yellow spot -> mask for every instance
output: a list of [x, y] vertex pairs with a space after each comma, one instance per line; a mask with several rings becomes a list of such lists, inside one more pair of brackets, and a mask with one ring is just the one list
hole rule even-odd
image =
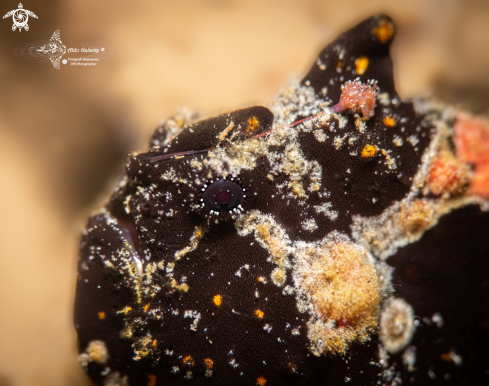
[[362, 56], [355, 60], [356, 70], [356, 74], [359, 75], [363, 75], [367, 69], [369, 64], [369, 60], [368, 57]]
[[148, 311], [150, 307], [150, 303], [146, 304], [144, 307], [144, 311], [147, 312], [148, 312]]
[[98, 312], [98, 316], [100, 320], [104, 320], [106, 316], [106, 313], [102, 311], [100, 312]]
[[180, 128], [183, 126], [184, 122], [183, 116], [182, 118], [181, 116], [177, 118], [177, 127]]
[[124, 313], [126, 316], [131, 310], [132, 312], [132, 307], [128, 306], [126, 307], [122, 310], [117, 312], [118, 314], [120, 313]]
[[362, 149], [361, 156], [363, 158], [369, 158], [373, 157], [376, 153], [377, 151], [374, 145], [367, 145]]
[[246, 132], [251, 134], [255, 132], [260, 127], [260, 123], [257, 117], [253, 116], [248, 119], [247, 124]]
[[213, 301], [216, 306], [221, 306], [222, 304], [222, 296], [218, 294], [213, 297]]
[[153, 348], [156, 348], [158, 344], [158, 342], [156, 339], [152, 341], [152, 344]]
[[393, 117], [392, 116], [388, 116], [384, 118], [383, 121], [384, 124], [389, 127], [394, 127], [395, 125], [395, 121]]
[[264, 377], [261, 377], [257, 378], [257, 380], [256, 385], [259, 386], [265, 386], [267, 381], [266, 380]]
[[264, 312], [260, 310], [256, 309], [258, 310], [255, 310], [255, 314], [259, 319], [263, 319], [264, 315]]
[[186, 365], [190, 365], [188, 366], [193, 367], [195, 362], [194, 362], [193, 358], [189, 355], [184, 358], [183, 359], [183, 364]]
[[174, 159], [182, 159], [185, 157], [182, 155], [180, 156], [175, 156]]
[[204, 358], [204, 363], [206, 368], [208, 369], [212, 369], [213, 367], [214, 361], [212, 359], [208, 358], [206, 358], [205, 360]]
[[377, 26], [378, 27], [372, 28], [370, 32], [377, 37], [377, 38], [382, 44], [390, 40], [394, 33], [394, 28], [393, 24], [389, 21], [385, 19], [382, 19]]

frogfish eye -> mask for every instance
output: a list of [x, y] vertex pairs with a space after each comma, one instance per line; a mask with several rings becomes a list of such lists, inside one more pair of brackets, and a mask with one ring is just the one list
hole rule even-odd
[[245, 196], [244, 191], [245, 189], [239, 184], [235, 178], [231, 178], [229, 179], [220, 179], [215, 181], [211, 181], [206, 185], [204, 186], [201, 201], [203, 207], [212, 212], [227, 212], [241, 210], [241, 205]]

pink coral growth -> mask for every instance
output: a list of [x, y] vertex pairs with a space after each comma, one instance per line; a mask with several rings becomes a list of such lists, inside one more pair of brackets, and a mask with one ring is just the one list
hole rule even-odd
[[331, 108], [335, 112], [344, 112], [349, 110], [354, 113], [360, 111], [364, 117], [373, 117], [376, 103], [375, 100], [380, 91], [375, 80], [369, 80], [368, 83], [362, 83], [359, 78], [358, 78], [353, 81], [348, 81], [341, 86], [342, 92], [339, 103]]

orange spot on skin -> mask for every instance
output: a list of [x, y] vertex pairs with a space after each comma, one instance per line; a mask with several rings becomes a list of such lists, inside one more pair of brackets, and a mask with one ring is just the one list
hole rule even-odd
[[341, 87], [342, 91], [338, 105], [336, 106], [337, 110], [333, 109], [334, 112], [338, 110], [343, 112], [349, 110], [354, 113], [357, 112], [361, 112], [363, 116], [369, 118], [373, 116], [376, 103], [376, 98], [380, 90], [375, 82], [373, 83], [362, 83], [358, 78], [354, 81], [346, 81]]
[[384, 125], [388, 127], [394, 127], [395, 125], [395, 119], [393, 117], [389, 116], [388, 116], [383, 119], [383, 121]]
[[471, 180], [469, 189], [472, 194], [489, 198], [489, 122], [485, 120], [464, 114], [460, 114], [454, 126], [455, 136], [454, 140], [457, 156], [463, 161], [474, 165], [474, 172]]
[[369, 64], [369, 60], [368, 57], [362, 56], [355, 60], [356, 72], [357, 75], [363, 75], [367, 69]]
[[147, 312], [148, 312], [148, 311], [150, 307], [150, 303], [146, 304], [144, 307], [144, 311]]
[[156, 339], [152, 341], [152, 344], [153, 348], [156, 348], [158, 344], [158, 342]]
[[267, 382], [265, 378], [264, 377], [261, 377], [257, 378], [257, 380], [256, 385], [259, 386], [265, 386]]
[[344, 67], [345, 63], [344, 61], [339, 61], [337, 64], [337, 68], [340, 68]]
[[374, 156], [377, 152], [375, 146], [371, 145], [367, 145], [362, 149], [361, 153], [361, 157], [364, 158], [370, 158]]
[[376, 36], [379, 41], [383, 44], [390, 40], [393, 37], [394, 33], [394, 28], [393, 24], [389, 21], [385, 19], [382, 19], [377, 26], [369, 31], [375, 36]]
[[222, 296], [220, 295], [216, 295], [213, 297], [213, 301], [216, 306], [221, 306], [222, 304]]
[[462, 162], [456, 158], [448, 151], [442, 151], [433, 162], [429, 170], [428, 183], [431, 192], [436, 195], [440, 195], [444, 193], [452, 194], [460, 192], [468, 182], [469, 176], [469, 171], [465, 163]]
[[152, 374], [150, 374], [149, 373], [148, 378], [147, 386], [156, 386], [156, 382], [157, 378], [156, 375]]
[[266, 280], [264, 277], [261, 276], [257, 278], [257, 281], [263, 284], [266, 284], [267, 281]]
[[252, 134], [260, 127], [260, 123], [257, 117], [253, 116], [248, 119], [247, 124], [246, 132]]
[[260, 310], [256, 309], [258, 310], [255, 310], [255, 315], [258, 317], [256, 318], [263, 319], [264, 315], [264, 312]]
[[207, 358], [205, 359], [204, 360], [204, 364], [207, 369], [212, 369], [213, 367], [214, 361], [212, 359], [208, 358]]
[[194, 362], [193, 358], [189, 355], [185, 357], [184, 356], [183, 361], [182, 359], [184, 365], [189, 365], [187, 366], [193, 367], [195, 362]]
[[98, 312], [98, 317], [100, 320], [104, 320], [106, 316], [106, 313], [102, 311], [100, 312]]

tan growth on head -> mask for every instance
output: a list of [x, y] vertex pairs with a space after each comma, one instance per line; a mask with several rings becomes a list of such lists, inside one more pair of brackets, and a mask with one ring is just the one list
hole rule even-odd
[[88, 345], [85, 351], [79, 355], [79, 361], [82, 367], [86, 368], [89, 363], [106, 364], [109, 358], [109, 355], [107, 347], [104, 341], [98, 340], [92, 340]]
[[376, 328], [380, 297], [378, 279], [374, 268], [365, 250], [348, 241], [346, 237], [338, 236], [328, 241], [323, 245], [316, 247], [307, 246], [298, 254], [300, 262], [299, 274], [300, 288], [310, 301], [314, 315], [308, 323], [309, 330], [308, 335], [312, 343], [312, 351], [318, 355], [328, 352], [335, 353], [345, 353], [350, 343], [356, 340], [363, 341], [369, 339], [369, 333]]

